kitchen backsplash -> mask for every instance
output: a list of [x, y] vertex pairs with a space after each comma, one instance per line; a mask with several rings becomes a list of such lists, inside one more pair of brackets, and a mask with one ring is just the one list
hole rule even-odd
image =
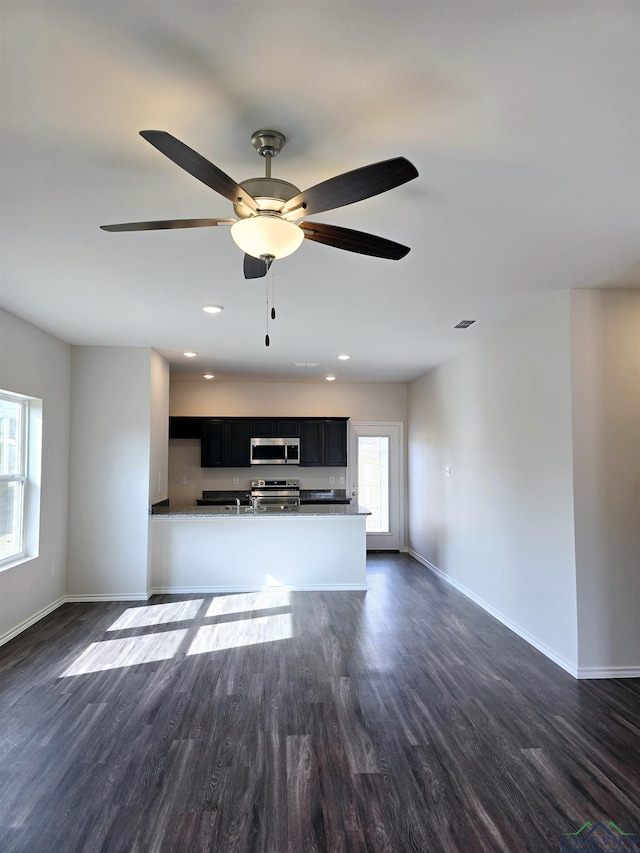
[[[204, 490], [249, 490], [252, 479], [269, 479], [292, 478], [299, 479], [301, 489], [348, 489], [346, 468], [309, 468], [296, 466], [276, 465], [272, 466], [262, 465], [251, 468], [226, 468], [222, 469], [200, 468], [200, 444], [199, 440], [174, 439], [169, 445], [169, 486], [168, 493], [171, 506], [176, 507], [193, 505], [197, 499], [201, 497]], [[330, 478], [335, 479], [332, 484]]]

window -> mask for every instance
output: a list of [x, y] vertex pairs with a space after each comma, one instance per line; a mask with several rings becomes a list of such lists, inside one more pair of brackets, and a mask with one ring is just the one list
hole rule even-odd
[[28, 399], [0, 391], [0, 564], [22, 557], [25, 553], [25, 516], [27, 481], [27, 451]]
[[389, 522], [389, 438], [385, 436], [358, 436], [358, 474], [359, 502], [370, 510], [371, 514], [366, 519], [366, 533], [386, 533], [390, 531]]

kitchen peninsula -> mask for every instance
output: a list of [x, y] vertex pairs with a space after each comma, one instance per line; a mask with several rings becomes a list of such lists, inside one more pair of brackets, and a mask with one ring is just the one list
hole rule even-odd
[[150, 517], [151, 584], [156, 592], [175, 593], [214, 592], [255, 590], [270, 586], [283, 586], [295, 590], [366, 590], [366, 518], [370, 511], [358, 506], [311, 504], [286, 508], [256, 508], [239, 506], [157, 507]]

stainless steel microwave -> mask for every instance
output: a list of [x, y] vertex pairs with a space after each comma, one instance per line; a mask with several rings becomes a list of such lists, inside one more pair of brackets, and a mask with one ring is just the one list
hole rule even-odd
[[270, 465], [279, 464], [300, 465], [300, 438], [250, 438], [250, 460], [252, 465]]

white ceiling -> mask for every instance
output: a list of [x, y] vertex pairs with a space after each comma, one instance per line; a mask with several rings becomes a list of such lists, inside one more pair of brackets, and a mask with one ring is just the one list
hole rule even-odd
[[[11, 312], [74, 344], [152, 346], [168, 356], [175, 371], [215, 372], [217, 377], [320, 378], [330, 372], [348, 381], [409, 381], [563, 288], [639, 287], [640, 275], [640, 4], [633, 2], [280, 2], [77, 2], [0, 2], [0, 8], [2, 61], [1, 144], [1, 305]], [[369, 258], [306, 241], [295, 255], [274, 264], [277, 320], [270, 325], [271, 348], [264, 348], [266, 280], [244, 281], [241, 255], [226, 228], [112, 234], [98, 230], [100, 224], [151, 219], [233, 216], [231, 204], [172, 163], [138, 135], [139, 129], [166, 129], [237, 180], [263, 175], [263, 163], [249, 143], [253, 130], [274, 127], [289, 138], [284, 151], [273, 163], [273, 173], [303, 188], [365, 164], [403, 155], [418, 167], [420, 178], [386, 194], [315, 217], [319, 221], [368, 231], [412, 246], [409, 256], [398, 262]], [[209, 317], [200, 310], [209, 301], [226, 306], [221, 316]], [[466, 332], [451, 328], [463, 318], [478, 321]], [[319, 362], [315, 370], [293, 368], [292, 362]], [[180, 354], [187, 348], [200, 354], [189, 362]], [[347, 363], [335, 360], [342, 351], [353, 356]]]

